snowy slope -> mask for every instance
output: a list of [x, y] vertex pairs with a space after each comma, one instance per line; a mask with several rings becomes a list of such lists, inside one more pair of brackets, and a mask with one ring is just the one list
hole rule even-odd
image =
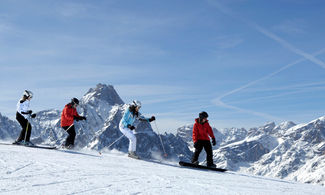
[[77, 152], [67, 152], [51, 150], [45, 150], [15, 146], [0, 145], [0, 194], [7, 194], [97, 194], [196, 194], [261, 194], [265, 195], [284, 194], [304, 195], [307, 194], [325, 194], [325, 188], [318, 185], [313, 185], [298, 183], [277, 179], [268, 178], [230, 172], [222, 173], [210, 171], [203, 171], [185, 168], [181, 168], [175, 163], [158, 163], [132, 159], [127, 157], [124, 153], [116, 152], [107, 152], [99, 156], [97, 152], [84, 150]]

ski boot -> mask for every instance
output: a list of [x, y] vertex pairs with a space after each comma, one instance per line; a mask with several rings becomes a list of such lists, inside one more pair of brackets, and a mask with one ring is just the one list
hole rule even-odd
[[28, 146], [35, 146], [35, 144], [31, 143], [33, 142], [27, 141], [23, 143], [25, 144], [23, 145]]
[[136, 159], [140, 159], [140, 157], [134, 152], [128, 152], [128, 157]]
[[193, 161], [192, 164], [197, 165], [199, 165], [199, 161]]
[[213, 162], [212, 164], [207, 164], [207, 167], [212, 168], [216, 168], [216, 166]]
[[21, 141], [16, 140], [11, 144], [18, 145], [23, 145], [24, 140], [23, 142], [23, 140]]
[[65, 145], [60, 146], [64, 149], [73, 149], [74, 147], [75, 146], [71, 144], [69, 145], [65, 146], [67, 145]]

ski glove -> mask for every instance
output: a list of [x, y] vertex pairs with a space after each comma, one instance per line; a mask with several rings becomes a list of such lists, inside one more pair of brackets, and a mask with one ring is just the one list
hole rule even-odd
[[215, 146], [216, 145], [216, 141], [215, 138], [212, 138], [212, 145]]
[[198, 145], [198, 142], [195, 142], [194, 144], [194, 148], [197, 149]]
[[130, 130], [134, 130], [135, 128], [135, 127], [129, 124], [127, 126]]
[[31, 118], [35, 118], [36, 116], [35, 112], [34, 114], [31, 115]]
[[155, 120], [156, 119], [155, 116], [152, 116], [149, 120], [149, 122], [151, 122]]
[[78, 119], [81, 120], [86, 120], [86, 117], [82, 116]]

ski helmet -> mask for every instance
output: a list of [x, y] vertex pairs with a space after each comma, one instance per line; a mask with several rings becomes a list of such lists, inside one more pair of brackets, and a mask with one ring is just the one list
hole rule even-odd
[[79, 100], [76, 98], [72, 98], [71, 101], [71, 103], [78, 105], [79, 105]]
[[28, 98], [32, 98], [33, 97], [33, 93], [30, 91], [29, 90], [25, 90], [23, 94], [25, 96]]
[[139, 108], [140, 109], [142, 105], [140, 101], [136, 100], [133, 100], [132, 105]]
[[199, 114], [200, 121], [201, 120], [205, 118], [208, 118], [208, 116], [207, 112], [203, 111], [200, 113]]

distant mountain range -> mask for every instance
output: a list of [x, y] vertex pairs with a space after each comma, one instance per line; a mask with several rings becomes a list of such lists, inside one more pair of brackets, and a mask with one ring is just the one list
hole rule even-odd
[[[259, 175], [275, 177], [309, 183], [317, 183], [325, 186], [325, 116], [308, 123], [296, 125], [292, 122], [285, 122], [278, 125], [272, 122], [260, 127], [247, 130], [243, 128], [234, 128], [219, 130], [213, 128], [217, 143], [214, 149], [214, 160], [218, 167], [226, 168], [235, 171], [243, 171]], [[127, 153], [128, 139], [124, 137], [109, 148], [112, 143], [122, 136], [118, 126], [124, 112], [128, 105], [124, 103], [112, 85], [98, 84], [95, 88], [91, 88], [80, 100], [79, 114], [87, 117], [86, 121], [75, 122], [77, 135], [75, 143], [78, 148], [90, 148], [98, 151], [115, 149]], [[66, 132], [60, 127], [60, 120], [61, 110], [45, 110], [37, 113], [37, 117], [31, 121], [32, 125], [32, 142], [39, 144], [61, 145], [67, 136]], [[168, 159], [173, 160], [190, 160], [193, 153], [192, 132], [193, 125], [187, 125], [177, 129], [177, 134], [160, 134]], [[164, 154], [159, 135], [152, 128], [148, 122], [138, 122], [135, 124], [137, 135], [137, 153], [144, 158], [157, 158]], [[20, 131], [19, 124], [0, 114], [0, 139], [10, 141], [16, 139]], [[204, 164], [205, 156], [203, 151], [199, 158]]]

